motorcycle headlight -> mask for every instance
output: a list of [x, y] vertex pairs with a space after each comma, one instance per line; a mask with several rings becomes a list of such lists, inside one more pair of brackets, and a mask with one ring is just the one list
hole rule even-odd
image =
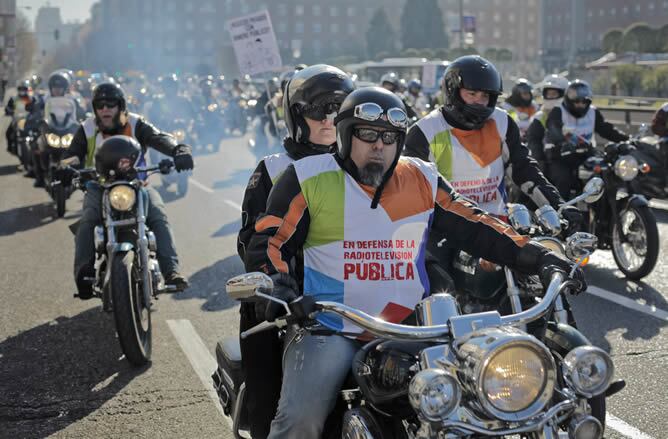
[[172, 134], [176, 139], [178, 142], [182, 142], [185, 138], [185, 131], [181, 129], [179, 129], [174, 131], [173, 130]]
[[546, 248], [562, 256], [566, 256], [564, 247], [562, 243], [558, 240], [553, 238], [547, 237], [540, 237], [533, 239], [533, 241]]
[[487, 413], [493, 417], [506, 421], [521, 421], [536, 415], [543, 409], [552, 396], [556, 379], [556, 367], [552, 356], [547, 348], [535, 338], [521, 331], [512, 329], [495, 330], [478, 332], [460, 347], [458, 355], [466, 358], [462, 368], [467, 388], [477, 396], [478, 402]]
[[623, 155], [616, 160], [614, 167], [614, 171], [616, 175], [620, 178], [625, 181], [629, 181], [634, 179], [637, 175], [639, 171], [639, 165], [637, 160], [633, 156], [627, 155]]
[[458, 407], [461, 397], [461, 390], [457, 379], [447, 371], [433, 368], [435, 369], [426, 369], [419, 372], [412, 379], [409, 386], [409, 401], [414, 409], [428, 420], [433, 422], [437, 422], [444, 419]]
[[61, 137], [61, 145], [64, 149], [65, 148], [69, 147], [73, 139], [73, 134], [69, 133]]
[[25, 119], [20, 119], [19, 121], [18, 119], [17, 126], [20, 131], [24, 130], [26, 121]]
[[135, 189], [129, 186], [125, 185], [120, 185], [112, 188], [109, 193], [109, 200], [111, 205], [115, 210], [122, 211], [127, 211], [131, 209], [134, 205], [136, 200], [136, 194]]
[[46, 135], [46, 139], [49, 146], [55, 148], [59, 148], [61, 145], [61, 137], [53, 133], [49, 133]]
[[[245, 100], [239, 100], [239, 107], [244, 108], [246, 108], [248, 105], [247, 101]], [[255, 101], [250, 101], [253, 102]]]
[[207, 110], [210, 112], [214, 112], [218, 109], [218, 105], [214, 103], [207, 105]]
[[569, 386], [579, 394], [588, 398], [599, 395], [607, 389], [614, 375], [614, 366], [610, 357], [607, 353], [598, 347], [590, 346], [581, 346], [574, 349], [567, 354], [562, 364], [562, 369], [565, 381]]

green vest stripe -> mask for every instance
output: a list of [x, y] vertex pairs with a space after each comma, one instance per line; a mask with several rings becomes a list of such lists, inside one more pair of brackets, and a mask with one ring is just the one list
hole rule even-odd
[[452, 178], [452, 157], [453, 151], [450, 130], [442, 131], [436, 134], [430, 145], [430, 148], [434, 156], [439, 173], [448, 180]]
[[345, 175], [343, 170], [322, 172], [300, 183], [310, 214], [311, 221], [308, 234], [304, 245], [305, 249], [344, 240], [344, 234]]

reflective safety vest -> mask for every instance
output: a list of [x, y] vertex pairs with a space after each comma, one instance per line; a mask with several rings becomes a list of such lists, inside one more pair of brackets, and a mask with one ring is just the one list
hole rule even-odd
[[538, 106], [533, 102], [529, 107], [514, 107], [508, 104], [503, 107], [514, 120], [517, 124], [519, 129], [523, 134], [529, 128], [532, 118], [538, 110]]
[[33, 100], [29, 97], [18, 97], [15, 101], [14, 118], [18, 120], [19, 119], [24, 118], [28, 115], [29, 111], [28, 112], [27, 107]]
[[[304, 247], [304, 294], [311, 295], [317, 300], [339, 302], [390, 322], [398, 323], [406, 318], [429, 289], [429, 285], [424, 262], [429, 223], [435, 204], [438, 174], [434, 165], [415, 158], [401, 158], [391, 178], [387, 183], [377, 208], [370, 209], [375, 189], [361, 185], [342, 169], [331, 154], [322, 154], [295, 161], [294, 165], [304, 199], [296, 199], [291, 203], [305, 203], [310, 216], [310, 224]], [[335, 315], [323, 315], [318, 320], [332, 329], [360, 333], [360, 329], [343, 321]], [[303, 209], [294, 209], [303, 213]]]
[[436, 163], [438, 170], [459, 194], [473, 201], [486, 211], [494, 215], [507, 216], [506, 208], [507, 194], [504, 181], [505, 171], [504, 162], [509, 158], [509, 152], [505, 142], [508, 120], [508, 115], [504, 110], [497, 108], [481, 129], [468, 131], [455, 128], [449, 125], [443, 116], [440, 109], [436, 109], [417, 122], [417, 126], [422, 130], [430, 146], [430, 160]]
[[263, 158], [268, 174], [273, 184], [274, 184], [291, 163], [292, 164], [295, 161], [286, 153], [279, 153], [270, 155]]
[[[85, 163], [86, 168], [94, 167], [95, 165], [94, 159], [96, 150], [103, 141], [103, 140], [112, 135], [106, 135], [99, 131], [94, 117], [89, 117], [82, 123], [87, 142], [87, 151]], [[139, 118], [138, 114], [130, 113], [128, 115], [128, 121], [124, 127], [124, 131], [120, 134], [135, 138], [136, 140], [135, 131], [136, 125]], [[143, 152], [138, 163], [142, 164], [145, 163]]]
[[561, 104], [562, 124], [563, 122], [562, 132], [567, 141], [572, 144], [576, 145], [580, 143], [579, 138], [588, 142], [594, 147], [596, 144], [596, 140], [594, 134], [595, 130], [596, 108], [592, 104], [589, 108], [586, 114], [582, 118], [577, 118], [567, 111], [563, 103]]

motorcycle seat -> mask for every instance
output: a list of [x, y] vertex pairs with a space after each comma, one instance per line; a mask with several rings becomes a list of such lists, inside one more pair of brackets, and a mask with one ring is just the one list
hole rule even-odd
[[240, 344], [238, 337], [225, 337], [216, 344], [216, 357], [218, 365], [222, 367], [232, 375], [232, 378], [235, 382], [235, 387], [239, 385], [243, 380]]

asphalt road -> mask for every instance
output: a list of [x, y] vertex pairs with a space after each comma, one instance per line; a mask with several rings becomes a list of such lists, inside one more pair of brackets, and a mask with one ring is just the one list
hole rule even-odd
[[[192, 287], [179, 295], [159, 297], [153, 316], [153, 363], [142, 369], [132, 369], [122, 357], [112, 317], [102, 312], [98, 300], [81, 301], [72, 297], [75, 288], [72, 278], [73, 237], [67, 226], [77, 220], [81, 203], [81, 193], [72, 196], [65, 219], [57, 219], [46, 191], [32, 188], [32, 182], [19, 172], [16, 159], [5, 152], [4, 135], [0, 153], [0, 278], [2, 282], [0, 314], [0, 438], [77, 437], [186, 437], [190, 438], [231, 437], [229, 425], [212, 399], [208, 378], [215, 344], [220, 337], [237, 334], [238, 306], [223, 293], [225, 280], [243, 271], [235, 247], [243, 189], [258, 159], [246, 146], [245, 139], [225, 140], [219, 153], [198, 155], [188, 195], [179, 199], [167, 193], [167, 208], [181, 258], [183, 272], [190, 277]], [[586, 270], [591, 284], [598, 287], [601, 298], [588, 293], [575, 299], [575, 314], [585, 334], [596, 344], [611, 352], [619, 377], [626, 379], [628, 388], [608, 401], [608, 411], [611, 416], [606, 438], [649, 437], [660, 439], [667, 437], [668, 380], [667, 376], [668, 267], [662, 258], [653, 273], [641, 283], [626, 282], [615, 269], [610, 253], [599, 252]], [[662, 236], [668, 236], [668, 212], [656, 210]], [[621, 297], [636, 305], [636, 310], [609, 300]], [[661, 239], [661, 257], [665, 257], [668, 246], [666, 239]]]

